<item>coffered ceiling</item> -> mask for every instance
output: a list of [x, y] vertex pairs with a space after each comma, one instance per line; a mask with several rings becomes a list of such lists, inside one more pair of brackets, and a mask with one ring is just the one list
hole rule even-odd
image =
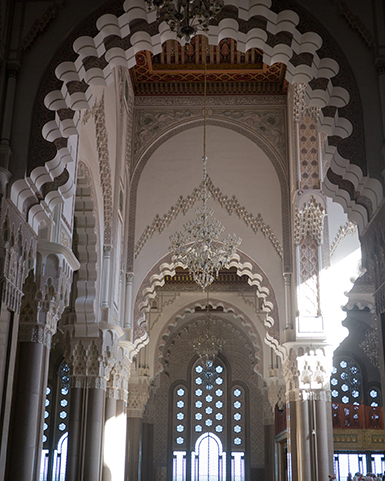
[[[170, 40], [164, 43], [162, 52], [157, 55], [152, 55], [147, 51], [141, 51], [136, 55], [137, 63], [131, 70], [135, 94], [140, 96], [151, 95], [203, 95], [204, 79], [204, 63], [203, 50], [206, 40], [201, 36], [197, 36], [192, 39], [190, 44], [182, 46], [176, 40]], [[286, 95], [287, 85], [285, 79], [286, 67], [280, 63], [274, 64], [270, 67], [263, 63], [263, 51], [253, 48], [244, 53], [237, 51], [237, 41], [228, 38], [222, 40], [218, 46], [209, 46], [207, 50], [207, 95], [221, 95], [225, 94], [234, 95]]]

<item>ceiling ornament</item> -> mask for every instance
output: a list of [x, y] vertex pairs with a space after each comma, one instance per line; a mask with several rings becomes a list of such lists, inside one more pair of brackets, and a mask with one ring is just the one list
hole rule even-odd
[[206, 117], [207, 113], [206, 104], [206, 81], [207, 77], [206, 54], [205, 49], [204, 72], [204, 121], [203, 144], [203, 173], [199, 197], [202, 202], [202, 206], [196, 210], [197, 217], [184, 225], [184, 232], [178, 232], [170, 237], [171, 242], [170, 251], [174, 256], [174, 261], [188, 268], [195, 281], [201, 286], [205, 291], [218, 275], [220, 270], [229, 266], [229, 262], [242, 240], [235, 235], [228, 235], [221, 243], [219, 239], [224, 231], [224, 226], [214, 218], [212, 218], [214, 211], [208, 208], [207, 203], [210, 197], [210, 192], [208, 186], [207, 161], [206, 150]]
[[171, 31], [176, 33], [177, 37], [180, 39], [184, 38], [187, 43], [199, 32], [208, 32], [209, 22], [217, 16], [224, 6], [224, 0], [195, 0], [191, 1], [181, 0], [145, 0], [150, 11], [156, 9], [158, 20], [165, 20]]

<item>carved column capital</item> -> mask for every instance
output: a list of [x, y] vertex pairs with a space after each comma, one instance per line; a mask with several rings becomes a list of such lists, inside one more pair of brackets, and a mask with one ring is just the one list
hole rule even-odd
[[73, 270], [78, 268], [79, 264], [71, 250], [61, 245], [45, 241], [39, 241], [37, 249], [36, 262], [34, 273], [31, 272], [24, 286], [24, 297], [22, 301], [20, 314], [19, 341], [39, 342], [50, 348], [52, 336], [56, 331], [58, 322], [65, 308], [69, 303], [69, 299], [71, 287]]
[[127, 404], [127, 416], [130, 417], [142, 418], [144, 413], [145, 408], [149, 397], [149, 377], [140, 377], [134, 382], [129, 384], [129, 390]]
[[71, 384], [72, 387], [78, 387], [93, 388], [107, 390], [107, 382], [110, 378], [110, 374], [115, 363], [113, 355], [109, 347], [104, 348], [101, 338], [88, 338], [78, 339], [74, 338], [71, 342], [66, 353], [66, 361], [70, 368]]
[[330, 399], [330, 383], [329, 383], [332, 367], [332, 351], [326, 347], [316, 347], [312, 348], [300, 346], [296, 346], [296, 348], [292, 348], [288, 357], [283, 361], [283, 370], [286, 383], [286, 395], [287, 401], [293, 400], [306, 399], [309, 397], [310, 393], [318, 399]]
[[115, 355], [115, 362], [110, 374], [110, 377], [107, 383], [107, 397], [127, 402], [128, 398], [128, 384], [131, 368], [131, 362], [129, 359], [129, 354], [127, 348], [123, 348], [119, 347]]

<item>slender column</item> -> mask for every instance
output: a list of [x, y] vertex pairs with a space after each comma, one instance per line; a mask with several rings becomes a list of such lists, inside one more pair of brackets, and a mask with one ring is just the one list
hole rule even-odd
[[132, 328], [132, 299], [133, 277], [133, 273], [127, 271], [126, 276], [126, 295], [125, 316], [125, 321], [124, 326], [127, 330], [128, 329]]
[[290, 392], [288, 395], [288, 400], [286, 405], [287, 427], [288, 436], [287, 441], [287, 447], [288, 451], [287, 455], [288, 469], [288, 481], [298, 481], [298, 465], [297, 460], [298, 454], [297, 431], [298, 427], [297, 418], [297, 409], [296, 405], [297, 403], [294, 396], [294, 392]]
[[103, 285], [102, 297], [101, 308], [109, 308], [110, 282], [111, 256], [112, 246], [104, 246], [103, 253], [103, 280], [102, 287]]
[[298, 476], [298, 480], [304, 481], [313, 479], [311, 467], [312, 460], [311, 455], [311, 433], [309, 429], [309, 402], [303, 392], [301, 392], [300, 396], [296, 403], [296, 416], [298, 429], [297, 432], [297, 445], [298, 449], [297, 456], [299, 471]]

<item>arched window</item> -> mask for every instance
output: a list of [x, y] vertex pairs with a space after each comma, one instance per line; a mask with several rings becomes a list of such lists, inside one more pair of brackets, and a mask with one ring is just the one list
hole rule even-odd
[[64, 359], [60, 364], [57, 373], [57, 377], [50, 382], [46, 389], [46, 395], [43, 431], [43, 447], [41, 460], [40, 475], [39, 481], [64, 481], [67, 455], [68, 421], [69, 407], [69, 390], [70, 386], [69, 367]]
[[244, 481], [245, 477], [246, 426], [246, 399], [244, 387], [236, 383], [231, 383], [225, 363], [217, 357], [213, 364], [207, 370], [198, 359], [192, 366], [190, 383], [189, 387], [184, 383], [180, 383], [174, 386], [171, 393], [172, 397], [173, 413], [172, 429], [173, 481], [215, 481], [219, 480]]
[[362, 395], [362, 380], [361, 371], [357, 363], [351, 358], [340, 358], [335, 361], [330, 382], [331, 388], [332, 401], [340, 403], [358, 405], [361, 403]]

